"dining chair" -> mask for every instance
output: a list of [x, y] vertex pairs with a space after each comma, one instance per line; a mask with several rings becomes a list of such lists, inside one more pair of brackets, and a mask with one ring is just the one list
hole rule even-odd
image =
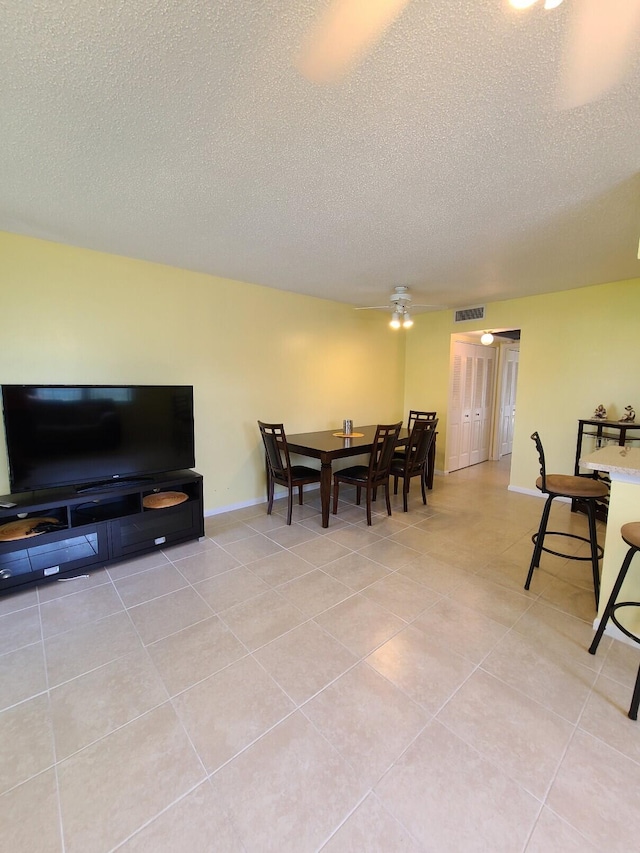
[[[408, 432], [410, 433], [416, 421], [421, 420], [428, 421], [432, 421], [436, 419], [437, 413], [436, 411], [409, 410], [407, 425]], [[394, 453], [395, 456], [404, 458], [406, 447], [398, 447]]]
[[423, 505], [427, 504], [426, 487], [426, 476], [429, 451], [434, 440], [438, 422], [437, 418], [433, 419], [415, 419], [405, 451], [401, 457], [394, 455], [391, 463], [390, 474], [394, 479], [394, 494], [398, 494], [398, 486], [399, 478], [403, 477], [403, 506], [404, 512], [408, 512], [408, 497], [410, 482], [413, 477], [420, 476]]
[[[408, 432], [411, 433], [414, 423], [418, 420], [432, 421], [436, 419], [437, 411], [409, 410], [407, 425]], [[426, 485], [431, 489], [433, 484], [433, 471], [426, 465], [424, 477]], [[394, 453], [394, 458], [404, 461], [406, 449], [405, 447], [398, 447]], [[435, 447], [433, 447], [432, 454], [435, 455]], [[435, 433], [432, 444], [435, 445]]]
[[389, 490], [390, 468], [391, 462], [402, 424], [398, 422], [397, 424], [377, 426], [368, 465], [357, 465], [346, 468], [334, 473], [333, 514], [337, 513], [340, 483], [345, 483], [356, 486], [356, 504], [360, 506], [362, 487], [366, 492], [366, 510], [367, 524], [371, 526], [371, 504], [379, 487], [385, 487], [387, 514], [391, 516], [391, 508]]
[[288, 501], [287, 524], [292, 525], [293, 489], [297, 487], [299, 504], [303, 505], [303, 486], [320, 482], [321, 475], [320, 470], [301, 465], [291, 465], [286, 436], [283, 424], [269, 424], [258, 421], [265, 449], [266, 463], [268, 504], [267, 513], [271, 515], [274, 498], [274, 487], [276, 483], [288, 489]]
[[408, 429], [410, 432], [416, 420], [424, 420], [431, 421], [436, 419], [437, 415], [437, 411], [432, 411], [410, 410], [408, 420]]
[[[542, 551], [567, 559], [591, 562], [596, 606], [598, 606], [600, 585], [599, 562], [603, 555], [603, 549], [597, 542], [596, 519], [596, 504], [608, 496], [609, 490], [606, 484], [600, 480], [587, 476], [556, 474], [547, 474], [544, 450], [538, 431], [530, 435], [536, 446], [540, 464], [540, 476], [536, 481], [536, 487], [547, 496], [538, 531], [532, 538], [534, 549], [524, 588], [529, 589], [535, 568], [539, 567]], [[552, 502], [557, 497], [581, 501], [587, 512], [589, 528], [589, 536], [587, 537], [564, 531], [548, 531], [547, 528]], [[564, 536], [590, 544], [590, 557], [556, 551], [544, 546], [545, 536]]]

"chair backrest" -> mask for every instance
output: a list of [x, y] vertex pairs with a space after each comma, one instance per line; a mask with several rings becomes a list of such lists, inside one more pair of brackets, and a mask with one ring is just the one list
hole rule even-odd
[[282, 481], [289, 481], [291, 474], [290, 458], [283, 424], [269, 424], [258, 421], [258, 423], [264, 444], [267, 464], [274, 479]]
[[396, 424], [388, 425], [378, 425], [376, 429], [369, 465], [368, 480], [371, 482], [380, 482], [386, 480], [389, 476], [390, 468], [401, 427], [403, 426], [401, 421]]
[[411, 431], [415, 422], [418, 420], [422, 420], [431, 421], [436, 419], [437, 411], [430, 411], [410, 410], [408, 420], [408, 427], [409, 431]]
[[541, 479], [542, 480], [541, 487], [541, 491], [546, 491], [546, 469], [544, 452], [541, 440], [537, 431], [535, 431], [530, 437], [535, 443], [539, 458]]
[[414, 422], [409, 439], [405, 455], [405, 476], [412, 476], [419, 473], [424, 467], [426, 463], [429, 451], [433, 442], [438, 422], [437, 418], [433, 419], [419, 419]]

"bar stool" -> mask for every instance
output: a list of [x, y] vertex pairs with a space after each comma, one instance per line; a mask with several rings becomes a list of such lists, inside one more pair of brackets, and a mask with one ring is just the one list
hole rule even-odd
[[[629, 547], [616, 580], [602, 618], [589, 650], [590, 654], [595, 655], [597, 649], [609, 619], [627, 636], [636, 642], [640, 644], [640, 637], [630, 631], [617, 620], [615, 613], [617, 609], [628, 607], [640, 607], [640, 601], [625, 601], [616, 603], [616, 600], [628, 571], [633, 557], [640, 549], [640, 521], [623, 524], [620, 531], [622, 539]], [[628, 715], [630, 719], [637, 720], [638, 710], [640, 702], [640, 667], [639, 667], [632, 699]]]
[[[596, 605], [598, 606], [600, 582], [598, 561], [603, 557], [603, 548], [598, 545], [596, 529], [596, 502], [609, 495], [607, 484], [593, 478], [574, 475], [547, 474], [543, 447], [537, 430], [531, 436], [539, 455], [541, 476], [536, 480], [536, 487], [548, 496], [544, 507], [538, 532], [532, 536], [534, 549], [528, 574], [524, 588], [529, 589], [534, 570], [539, 566], [542, 551], [568, 559], [583, 561], [591, 561]], [[556, 497], [561, 497], [580, 500], [586, 507], [589, 526], [589, 538], [562, 531], [548, 531], [547, 526], [552, 502]], [[558, 552], [544, 546], [545, 535], [558, 535], [580, 540], [589, 543], [591, 552], [589, 557], [580, 556]]]

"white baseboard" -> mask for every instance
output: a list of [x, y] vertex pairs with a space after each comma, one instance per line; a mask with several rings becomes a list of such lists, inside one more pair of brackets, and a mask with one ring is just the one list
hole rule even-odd
[[[214, 509], [205, 509], [203, 514], [205, 518], [214, 516], [236, 510], [267, 503], [268, 499], [266, 496], [260, 497]], [[280, 497], [286, 496], [287, 492], [286, 488], [276, 485], [274, 498], [277, 499]], [[309, 491], [319, 489], [319, 482], [305, 486], [305, 494]]]
[[[604, 635], [623, 642], [638, 649], [638, 643], [633, 640], [626, 635], [610, 620], [604, 631]], [[595, 632], [598, 629], [600, 621], [597, 617], [593, 623], [593, 628]]]
[[539, 497], [543, 495], [539, 490], [535, 489], [529, 489], [511, 485], [508, 485], [507, 490], [511, 491], [532, 496], [537, 496]]
[[[549, 496], [537, 489], [529, 489], [517, 486], [509, 485], [507, 490], [510, 491], [527, 495], [545, 499]], [[554, 500], [566, 503], [570, 503], [571, 499], [569, 498], [559, 497]]]
[[219, 514], [223, 514], [231, 511], [257, 505], [268, 502], [266, 498], [258, 498], [213, 509], [205, 509], [203, 514], [205, 518], [215, 516]]

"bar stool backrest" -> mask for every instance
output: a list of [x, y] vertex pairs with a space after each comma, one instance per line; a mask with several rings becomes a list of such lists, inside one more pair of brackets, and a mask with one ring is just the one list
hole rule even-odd
[[546, 484], [546, 469], [544, 452], [541, 440], [537, 431], [536, 431], [531, 435], [531, 439], [535, 442], [536, 449], [538, 453], [540, 465], [541, 485], [541, 491], [545, 492], [547, 491]]

